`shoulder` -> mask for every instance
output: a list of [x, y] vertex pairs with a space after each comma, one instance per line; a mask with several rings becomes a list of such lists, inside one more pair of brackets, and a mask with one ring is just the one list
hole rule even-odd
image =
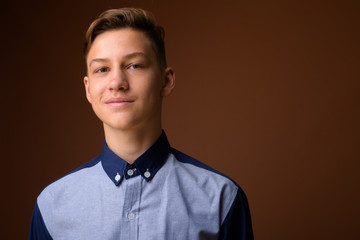
[[188, 168], [192, 168], [196, 170], [196, 171], [200, 171], [204, 174], [209, 177], [215, 178], [219, 180], [225, 184], [227, 184], [233, 187], [234, 188], [239, 188], [238, 184], [232, 179], [223, 173], [218, 171], [217, 170], [198, 160], [184, 153], [173, 148], [172, 147], [171, 152], [173, 154], [177, 161], [186, 166], [188, 166]]
[[69, 197], [72, 193], [77, 191], [77, 189], [83, 187], [86, 182], [90, 180], [88, 176], [91, 176], [90, 172], [96, 173], [96, 166], [100, 163], [99, 157], [97, 157], [86, 163], [69, 173], [55, 181], [51, 183], [46, 187], [42, 191], [39, 195], [37, 200], [39, 205], [40, 210], [51, 204], [56, 200], [58, 204], [62, 200]]
[[175, 170], [171, 170], [178, 176], [177, 180], [181, 185], [182, 191], [193, 195], [195, 200], [199, 200], [203, 203], [208, 203], [210, 207], [217, 206], [220, 211], [221, 220], [223, 221], [237, 197], [239, 191], [242, 192], [238, 184], [226, 175], [214, 169], [200, 161], [173, 148], [171, 152], [174, 157]]
[[[103, 178], [106, 174], [103, 170], [101, 162], [99, 157], [97, 157], [81, 166], [73, 171], [50, 184], [38, 195], [36, 210], [38, 216], [37, 219], [41, 219], [41, 221], [51, 236], [58, 236], [59, 232], [65, 229], [70, 225], [75, 224], [73, 225], [79, 224], [80, 220], [78, 219], [85, 219], [84, 215], [89, 214], [85, 211], [82, 211], [86, 205], [92, 209], [94, 200], [93, 197], [98, 189], [103, 189], [103, 185], [109, 184], [113, 183], [107, 178]], [[65, 221], [68, 225], [62, 225]]]
[[244, 239], [248, 240], [253, 239], [253, 235], [250, 212], [247, 198], [244, 192], [236, 182], [222, 173], [195, 159], [177, 150], [173, 149], [172, 153], [180, 165], [188, 170], [191, 174], [192, 184], [200, 186], [196, 190], [196, 195], [198, 196], [203, 194], [205, 197], [202, 204], [208, 199], [215, 199], [211, 204], [207, 205], [205, 204], [207, 211], [212, 209], [212, 206], [218, 205], [221, 226], [220, 231], [220, 239]]

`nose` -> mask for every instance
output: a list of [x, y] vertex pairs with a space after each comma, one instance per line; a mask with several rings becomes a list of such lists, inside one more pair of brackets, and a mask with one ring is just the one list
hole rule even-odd
[[118, 70], [116, 70], [112, 71], [110, 82], [109, 86], [109, 90], [114, 91], [126, 91], [129, 89], [129, 85], [127, 77], [120, 69]]

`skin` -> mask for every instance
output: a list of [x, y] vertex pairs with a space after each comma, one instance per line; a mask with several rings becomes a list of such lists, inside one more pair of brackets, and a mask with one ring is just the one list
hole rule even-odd
[[150, 41], [145, 34], [139, 31], [127, 28], [105, 32], [96, 37], [88, 53], [87, 60], [88, 75], [84, 77], [86, 96], [92, 107], [95, 113], [103, 123], [106, 142], [109, 148], [116, 154], [131, 164], [154, 143], [160, 135], [162, 130], [161, 121], [161, 107], [163, 98], [171, 94], [175, 85], [175, 74], [172, 68], [160, 69], [155, 53], [152, 48]]

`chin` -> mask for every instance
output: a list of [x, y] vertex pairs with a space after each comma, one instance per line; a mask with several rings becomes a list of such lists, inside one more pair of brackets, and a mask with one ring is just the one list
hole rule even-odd
[[112, 129], [117, 130], [123, 131], [133, 129], [137, 126], [136, 121], [134, 121], [131, 119], [124, 119], [124, 118], [120, 120], [107, 121], [103, 121], [104, 125]]
[[122, 130], [120, 131], [128, 130], [132, 128], [132, 125], [127, 123], [104, 123], [104, 126], [106, 126], [111, 129], [116, 130]]

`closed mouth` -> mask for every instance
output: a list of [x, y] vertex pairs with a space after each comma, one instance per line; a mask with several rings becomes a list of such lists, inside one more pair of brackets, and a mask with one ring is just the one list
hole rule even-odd
[[134, 102], [134, 100], [133, 99], [121, 98], [112, 98], [108, 100], [105, 103], [110, 106], [117, 107], [126, 106]]

